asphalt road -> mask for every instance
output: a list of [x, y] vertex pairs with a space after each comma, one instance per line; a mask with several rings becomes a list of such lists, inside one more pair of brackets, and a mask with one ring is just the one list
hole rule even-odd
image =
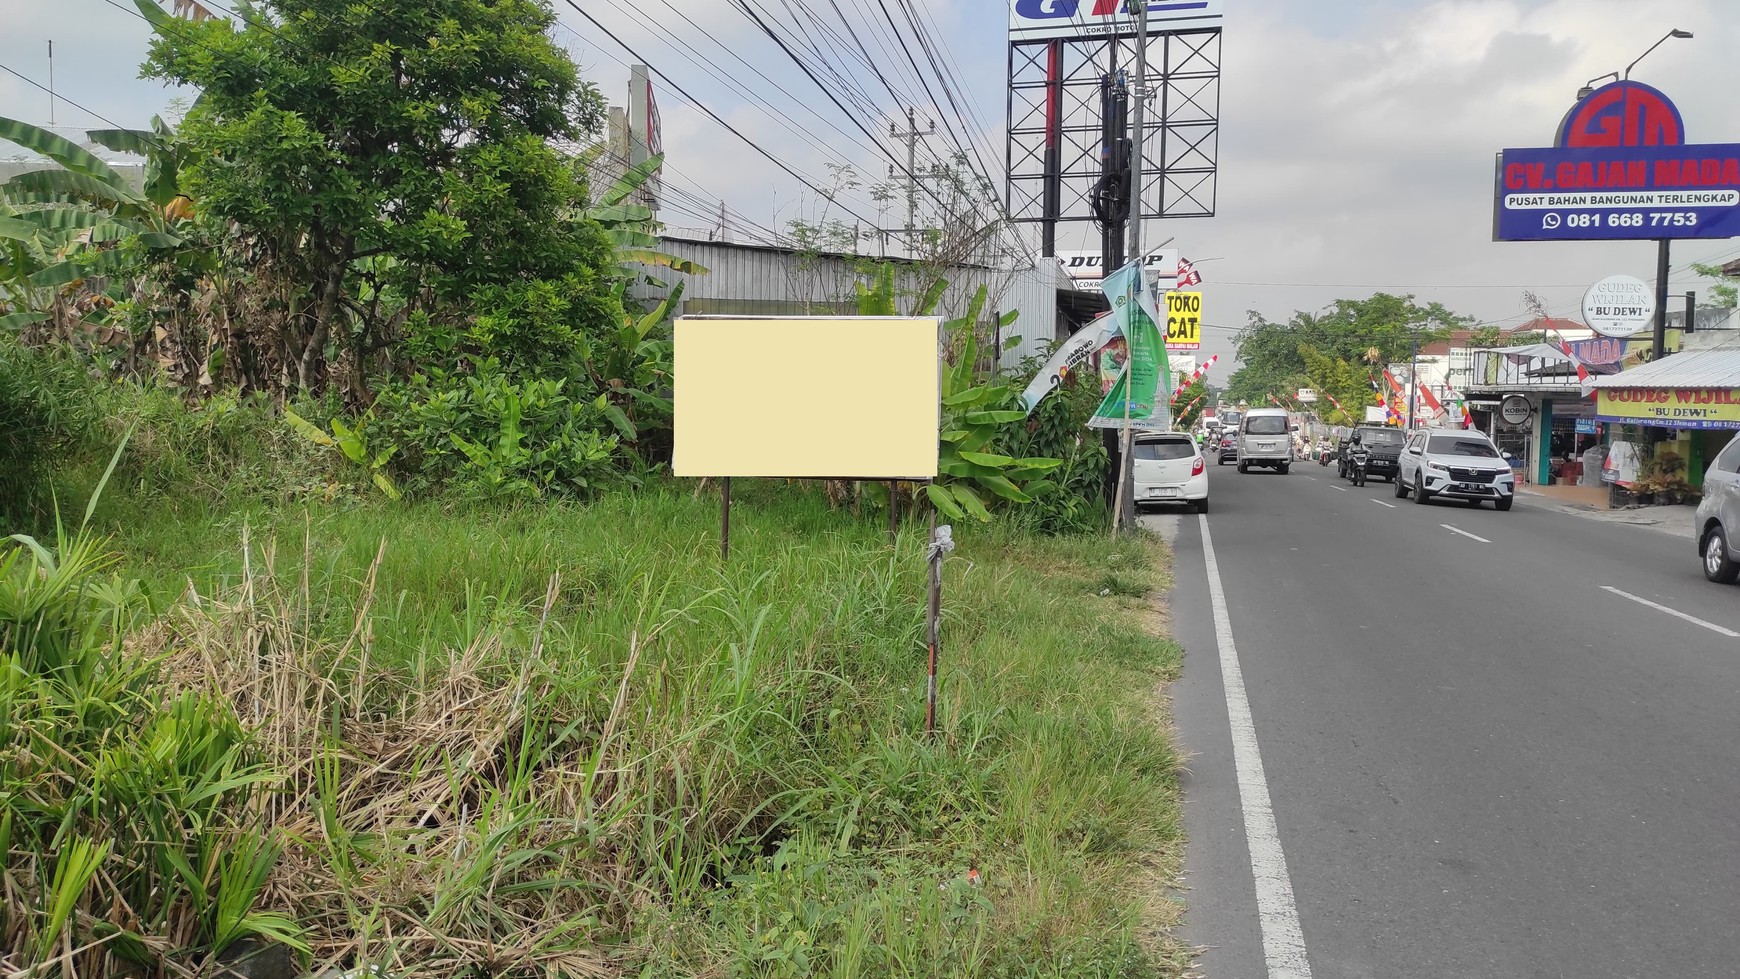
[[[1691, 540], [1530, 506], [1523, 498], [1511, 512], [1395, 499], [1387, 482], [1356, 489], [1309, 463], [1285, 476], [1212, 467], [1209, 530], [1255, 743], [1238, 759], [1225, 656], [1216, 625], [1199, 516], [1147, 517], [1176, 543], [1174, 624], [1187, 651], [1183, 678], [1172, 690], [1180, 736], [1192, 759], [1186, 782], [1188, 940], [1206, 947], [1200, 966], [1208, 979], [1395, 979], [1399, 977], [1734, 977], [1740, 972], [1740, 591], [1704, 582]], [[1274, 849], [1250, 814], [1265, 790], [1273, 809]], [[1289, 957], [1288, 912], [1305, 951]], [[1266, 894], [1260, 919], [1252, 855]], [[1261, 780], [1251, 782], [1252, 748], [1260, 754]]]

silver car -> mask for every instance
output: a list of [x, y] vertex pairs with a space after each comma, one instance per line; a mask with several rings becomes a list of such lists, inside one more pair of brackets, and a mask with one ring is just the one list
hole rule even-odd
[[1263, 466], [1275, 469], [1283, 474], [1287, 473], [1293, 460], [1289, 416], [1285, 410], [1277, 408], [1256, 408], [1248, 411], [1241, 425], [1236, 442], [1236, 457], [1239, 473], [1248, 473], [1252, 467]]
[[1732, 583], [1740, 573], [1740, 550], [1736, 550], [1735, 534], [1740, 532], [1740, 438], [1736, 438], [1723, 449], [1706, 469], [1701, 500], [1696, 510], [1695, 531], [1705, 576], [1710, 582]]
[[1509, 511], [1514, 503], [1515, 480], [1511, 469], [1488, 437], [1477, 431], [1454, 429], [1431, 429], [1412, 432], [1399, 458], [1394, 496], [1401, 499], [1412, 493], [1417, 504], [1423, 504], [1436, 497], [1465, 500], [1477, 504], [1490, 500], [1498, 510]]

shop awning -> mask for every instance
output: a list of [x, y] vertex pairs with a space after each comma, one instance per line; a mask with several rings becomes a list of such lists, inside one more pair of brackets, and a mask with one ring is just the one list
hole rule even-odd
[[1595, 378], [1592, 383], [1597, 397], [1597, 417], [1603, 421], [1683, 430], [1740, 429], [1740, 348], [1726, 348], [1676, 354], [1615, 374]]
[[1740, 347], [1679, 353], [1619, 373], [1596, 378], [1592, 385], [1597, 389], [1640, 388], [1669, 388], [1740, 389]]

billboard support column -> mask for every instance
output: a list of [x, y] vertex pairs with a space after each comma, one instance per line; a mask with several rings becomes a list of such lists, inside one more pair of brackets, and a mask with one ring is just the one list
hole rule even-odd
[[[1652, 362], [1658, 361], [1666, 355], [1666, 308], [1670, 267], [1670, 239], [1660, 238], [1658, 244], [1656, 294], [1656, 313], [1653, 333], [1652, 352]], [[1650, 428], [1650, 439], [1652, 443], [1667, 440], [1669, 433], [1660, 428]]]
[[1041, 222], [1042, 256], [1048, 258], [1056, 256], [1056, 229], [1061, 210], [1061, 174], [1062, 104], [1063, 90], [1062, 77], [1063, 41], [1056, 39], [1047, 42], [1047, 63], [1045, 87], [1045, 147], [1043, 167], [1042, 210]]
[[1652, 351], [1654, 360], [1658, 360], [1667, 354], [1665, 349], [1668, 285], [1670, 262], [1670, 240], [1666, 238], [1658, 239], [1657, 279], [1656, 284], [1656, 312]]

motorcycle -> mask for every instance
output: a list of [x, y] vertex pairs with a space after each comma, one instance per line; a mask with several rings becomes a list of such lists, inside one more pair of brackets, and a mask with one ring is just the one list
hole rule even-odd
[[1332, 448], [1327, 445], [1319, 446], [1318, 453], [1319, 466], [1327, 467], [1332, 456]]
[[1364, 487], [1366, 480], [1366, 468], [1370, 452], [1362, 447], [1350, 450], [1349, 455], [1349, 475], [1355, 487]]

